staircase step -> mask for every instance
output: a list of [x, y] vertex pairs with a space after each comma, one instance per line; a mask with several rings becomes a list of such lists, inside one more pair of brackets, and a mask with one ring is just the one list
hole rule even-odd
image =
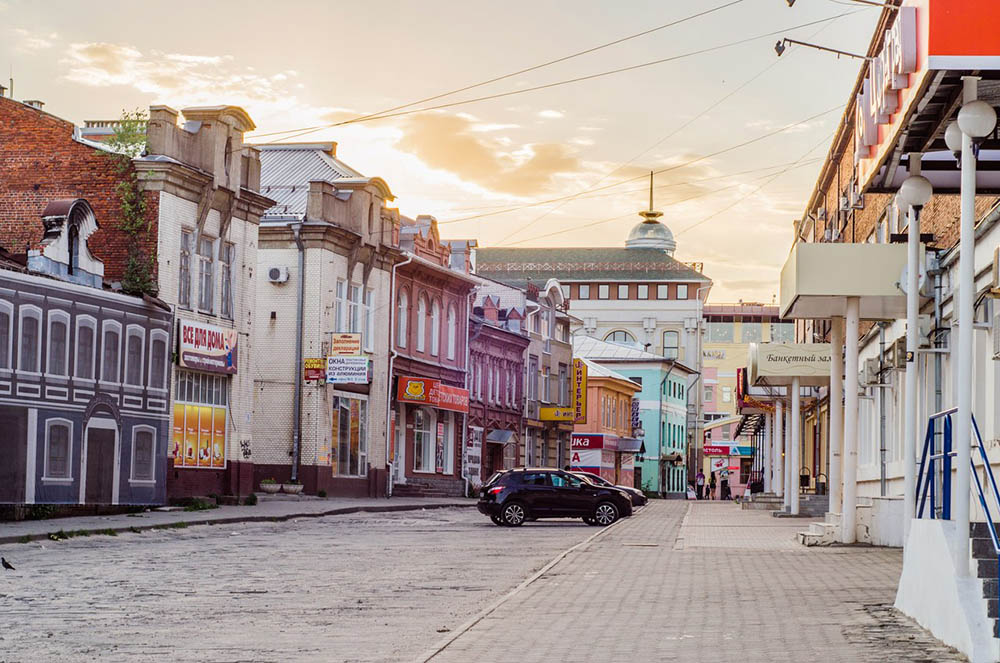
[[1000, 605], [996, 599], [988, 600], [987, 603], [988, 615], [987, 613], [988, 618], [994, 619], [1000, 617], [1000, 614], [998, 614], [998, 608], [1000, 608]]
[[[975, 538], [990, 538], [988, 523], [982, 522], [974, 522], [970, 524], [970, 535]], [[1000, 523], [996, 523], [998, 533], [1000, 531]]]
[[972, 556], [976, 559], [996, 559], [998, 555], [991, 539], [985, 538], [974, 538], [972, 541]]
[[993, 631], [994, 637], [1000, 638], [1000, 619], [993, 619]]
[[986, 578], [982, 580], [983, 584], [983, 595], [986, 600], [998, 598], [998, 578]]
[[985, 560], [983, 559], [977, 560], [977, 577], [982, 578], [997, 578], [998, 561], [995, 558], [991, 560]]

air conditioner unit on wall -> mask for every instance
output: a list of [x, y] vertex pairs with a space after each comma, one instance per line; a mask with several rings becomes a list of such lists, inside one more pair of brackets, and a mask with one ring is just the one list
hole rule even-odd
[[879, 360], [876, 358], [865, 359], [862, 376], [862, 381], [864, 385], [871, 385], [878, 384], [879, 380]]
[[905, 370], [906, 366], [906, 337], [902, 337], [895, 340], [891, 347], [891, 356], [887, 358], [890, 363], [889, 365], [894, 369]]
[[284, 283], [288, 281], [289, 277], [288, 268], [284, 266], [273, 266], [268, 268], [267, 275], [268, 281], [272, 283]]

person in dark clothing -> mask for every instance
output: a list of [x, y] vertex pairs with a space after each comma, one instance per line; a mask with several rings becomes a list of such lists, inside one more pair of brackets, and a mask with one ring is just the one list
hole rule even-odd
[[716, 475], [713, 471], [710, 476], [709, 489], [707, 499], [711, 500], [715, 499], [715, 494], [717, 482], [716, 481]]
[[720, 499], [725, 500], [730, 500], [731, 498], [729, 483], [728, 473], [723, 473], [721, 479], [720, 487], [721, 489], [721, 494]]

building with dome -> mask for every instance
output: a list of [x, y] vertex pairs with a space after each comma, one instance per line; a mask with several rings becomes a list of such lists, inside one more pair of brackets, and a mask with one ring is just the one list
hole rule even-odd
[[674, 257], [677, 244], [670, 229], [661, 220], [663, 213], [653, 208], [652, 187], [649, 208], [639, 213], [642, 220], [632, 229], [624, 246], [552, 248], [477, 248], [475, 263], [477, 272], [485, 277], [518, 287], [543, 286], [551, 277], [558, 280], [574, 317], [580, 320], [573, 333], [635, 348], [683, 363], [699, 372], [688, 377], [689, 422], [687, 440], [700, 439], [701, 406], [700, 389], [690, 389], [700, 379], [703, 308], [713, 282], [702, 273], [702, 263], [682, 263]]

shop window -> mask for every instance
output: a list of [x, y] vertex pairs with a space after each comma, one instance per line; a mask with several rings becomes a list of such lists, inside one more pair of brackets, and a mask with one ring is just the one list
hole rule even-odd
[[51, 375], [64, 376], [68, 375], [68, 364], [69, 360], [68, 353], [69, 348], [68, 341], [68, 332], [70, 317], [66, 311], [50, 310], [48, 314], [48, 334], [47, 373]]
[[633, 345], [636, 344], [636, 339], [629, 331], [617, 330], [608, 334], [603, 340], [610, 343]]
[[453, 415], [450, 413], [440, 415], [437, 426], [436, 435], [437, 433], [436, 447], [435, 468], [437, 472], [448, 474], [453, 474], [454, 470], [453, 464], [454, 454], [454, 438]]
[[528, 428], [526, 432], [525, 457], [525, 462], [526, 466], [534, 466], [536, 463], [536, 452], [537, 434], [536, 430], [532, 428]]
[[22, 305], [20, 309], [20, 337], [19, 341], [20, 351], [18, 369], [23, 372], [34, 373], [40, 373], [40, 350], [41, 310], [38, 306]]
[[665, 331], [663, 334], [663, 358], [676, 360], [679, 355], [679, 332], [675, 331]]
[[181, 245], [179, 265], [178, 304], [181, 308], [191, 309], [191, 256], [193, 252], [193, 234], [189, 231], [182, 231], [181, 236]]
[[214, 313], [214, 271], [213, 248], [214, 242], [211, 238], [199, 238], [198, 248], [199, 268], [199, 310], [208, 313]]
[[647, 300], [649, 297], [649, 285], [637, 285], [637, 299], [643, 300]]
[[367, 401], [359, 398], [339, 396], [333, 398], [333, 423], [331, 451], [332, 474], [336, 476], [368, 476], [368, 453], [367, 442], [368, 414]]
[[396, 322], [397, 326], [396, 333], [396, 339], [397, 345], [401, 348], [407, 347], [408, 317], [408, 295], [406, 289], [400, 291], [397, 303], [397, 309]]
[[107, 320], [103, 321], [102, 345], [102, 358], [101, 381], [114, 384], [120, 381], [121, 324], [116, 321]]
[[162, 330], [152, 330], [151, 337], [149, 364], [149, 387], [157, 389], [165, 389], [166, 385], [167, 357], [167, 352], [168, 334]]
[[590, 299], [590, 284], [582, 284], [578, 286], [579, 299], [584, 300]]
[[144, 335], [142, 328], [136, 325], [129, 325], [126, 332], [125, 359], [125, 381], [127, 385], [142, 386], [142, 378]]
[[150, 426], [138, 425], [133, 427], [132, 452], [132, 460], [130, 481], [137, 482], [150, 482], [155, 481], [155, 449], [156, 429]]
[[46, 421], [45, 454], [44, 459], [45, 463], [43, 479], [58, 479], [67, 480], [71, 479], [71, 452], [72, 428], [73, 424], [69, 420], [52, 418]]
[[96, 331], [96, 320], [90, 316], [78, 316], [76, 324], [76, 340], [75, 377], [80, 379], [93, 380], [95, 376], [95, 353]]
[[435, 441], [433, 435], [433, 417], [430, 412], [422, 408], [414, 410], [414, 471], [423, 472], [434, 472]]
[[9, 302], [0, 300], [0, 368], [7, 369], [11, 369], [11, 361], [13, 332], [12, 326], [13, 318], [13, 305]]
[[231, 382], [230, 377], [177, 369], [175, 374], [172, 453], [174, 460], [174, 467], [219, 469], [225, 467], [227, 440], [229, 391]]

